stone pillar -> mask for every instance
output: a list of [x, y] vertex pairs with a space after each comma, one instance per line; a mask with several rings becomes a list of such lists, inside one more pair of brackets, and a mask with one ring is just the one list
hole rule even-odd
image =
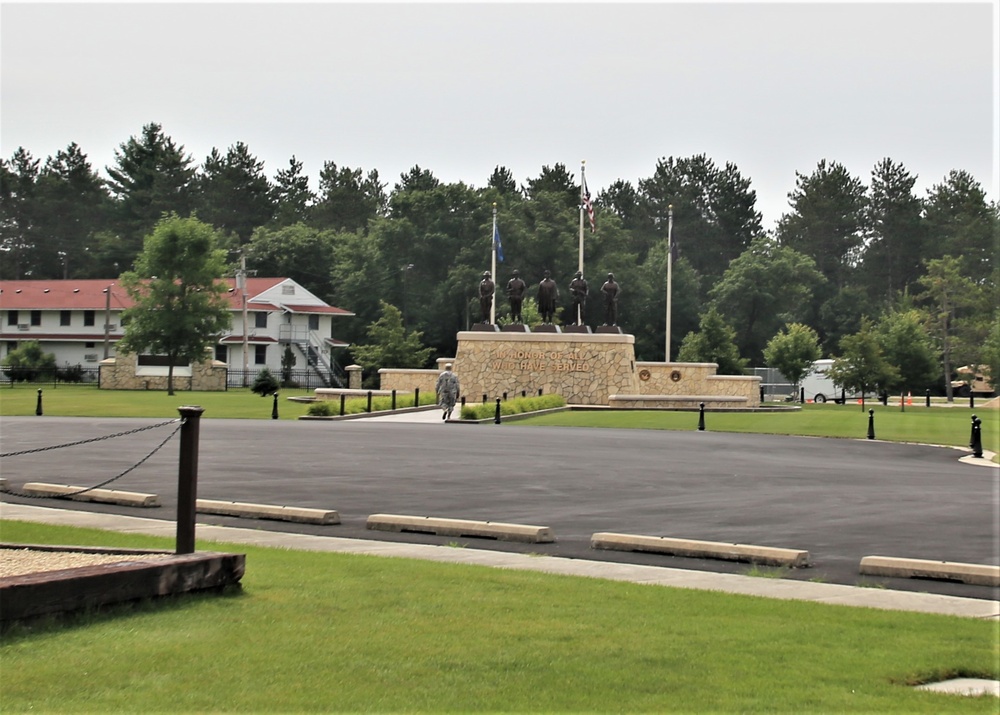
[[363, 370], [362, 366], [354, 364], [346, 367], [345, 370], [348, 374], [348, 389], [362, 389], [362, 374]]

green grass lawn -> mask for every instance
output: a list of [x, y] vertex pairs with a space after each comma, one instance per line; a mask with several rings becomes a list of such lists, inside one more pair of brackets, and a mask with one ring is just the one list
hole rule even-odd
[[[43, 415], [92, 417], [99, 416], [169, 418], [178, 416], [177, 407], [195, 404], [206, 409], [203, 418], [271, 419], [274, 401], [271, 396], [261, 397], [246, 388], [232, 388], [226, 392], [208, 391], [176, 391], [174, 396], [170, 396], [164, 391], [125, 391], [103, 390], [90, 386], [61, 385], [53, 388], [51, 384], [42, 388]], [[7, 386], [0, 388], [0, 416], [35, 415], [38, 386], [19, 384], [14, 387]], [[288, 397], [312, 397], [315, 391], [302, 389], [284, 389], [279, 392], [278, 407], [279, 419], [294, 420], [308, 413], [309, 403], [288, 401]], [[421, 394], [421, 404], [433, 403], [435, 397]], [[366, 399], [362, 398], [353, 402], [363, 405]], [[335, 408], [339, 414], [339, 401], [334, 401]]]
[[[971, 434], [971, 415], [976, 414], [982, 421], [983, 448], [995, 452], [1000, 451], [1000, 414], [996, 409], [971, 410], [967, 407], [906, 407], [905, 411], [876, 403], [866, 405], [864, 410], [858, 405], [805, 405], [802, 410], [794, 411], [739, 413], [735, 412], [705, 412], [706, 429], [712, 431], [796, 435], [863, 439], [867, 436], [869, 409], [875, 409], [874, 424], [876, 438], [881, 440], [961, 446], [968, 446]], [[518, 424], [680, 430], [696, 430], [699, 417], [697, 412], [655, 411], [622, 411], [584, 410], [559, 412], [525, 419]]]
[[[833, 606], [423, 561], [199, 543], [199, 549], [226, 549], [248, 554], [243, 592], [220, 596], [192, 596], [10, 630], [0, 642], [0, 708], [4, 712], [274, 712], [335, 711], [422, 712], [468, 711], [519, 712], [814, 712], [997, 713], [995, 697], [968, 698], [913, 691], [910, 684], [954, 676], [999, 677], [998, 623], [961, 618]], [[169, 539], [4, 521], [0, 539], [25, 543], [65, 543], [171, 548]]]

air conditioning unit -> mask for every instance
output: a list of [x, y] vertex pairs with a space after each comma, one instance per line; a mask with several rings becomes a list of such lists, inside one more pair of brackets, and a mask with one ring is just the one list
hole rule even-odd
[[87, 362], [98, 362], [98, 354], [96, 353], [84, 354], [84, 360]]
[[105, 324], [105, 325], [104, 329], [108, 331], [113, 331], [117, 329], [117, 324]]
[[29, 331], [30, 329], [30, 325], [28, 324], [18, 324], [18, 327], [17, 325], [19, 331]]

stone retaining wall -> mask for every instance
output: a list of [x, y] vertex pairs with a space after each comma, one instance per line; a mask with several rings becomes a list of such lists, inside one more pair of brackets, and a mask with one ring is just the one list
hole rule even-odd
[[733, 399], [746, 407], [760, 407], [760, 376], [742, 376], [716, 375], [717, 367], [716, 363], [638, 362], [636, 366], [637, 370], [639, 388], [636, 394], [647, 395], [725, 396]]
[[[166, 391], [168, 378], [164, 369], [154, 371], [147, 368], [138, 368], [136, 354], [120, 353], [114, 358], [109, 358], [101, 361], [99, 387], [103, 389], [124, 390], [147, 390]], [[189, 368], [175, 368], [173, 386], [175, 391], [225, 391], [227, 387], [227, 375], [228, 369], [225, 363], [214, 360], [194, 364]], [[155, 372], [162, 372], [165, 374], [150, 374]]]

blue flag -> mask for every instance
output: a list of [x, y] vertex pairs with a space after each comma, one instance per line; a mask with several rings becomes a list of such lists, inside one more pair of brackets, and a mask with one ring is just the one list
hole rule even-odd
[[494, 224], [494, 234], [493, 239], [494, 249], [496, 250], [497, 256], [498, 261], [502, 263], [504, 259], [501, 241], [499, 232], [498, 227]]

